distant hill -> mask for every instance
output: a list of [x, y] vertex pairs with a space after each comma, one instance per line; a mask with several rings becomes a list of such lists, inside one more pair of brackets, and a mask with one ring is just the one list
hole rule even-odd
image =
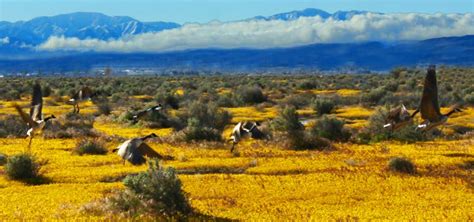
[[0, 71], [63, 71], [86, 70], [99, 66], [126, 67], [150, 67], [166, 69], [203, 69], [248, 71], [266, 69], [282, 68], [286, 69], [299, 68], [326, 70], [332, 70], [347, 67], [354, 67], [371, 70], [388, 70], [397, 66], [410, 66], [432, 64], [442, 64], [451, 65], [474, 66], [474, 35], [467, 36], [439, 38], [420, 41], [394, 43], [390, 45], [378, 42], [335, 44], [317, 44], [290, 48], [268, 49], [206, 49], [154, 54], [142, 53], [119, 54], [113, 53], [86, 53], [58, 56], [48, 58], [17, 60], [0, 60]]
[[76, 13], [66, 14], [49, 17], [39, 17], [28, 21], [10, 22], [0, 22], [0, 38], [8, 37], [11, 44], [16, 46], [27, 45], [37, 45], [44, 42], [51, 36], [55, 36], [76, 37], [80, 39], [84, 39], [89, 38], [105, 40], [111, 39], [115, 39], [126, 36], [149, 32], [157, 32], [168, 29], [180, 27], [179, 24], [171, 22], [141, 22], [128, 16], [108, 16], [100, 13], [78, 12]]

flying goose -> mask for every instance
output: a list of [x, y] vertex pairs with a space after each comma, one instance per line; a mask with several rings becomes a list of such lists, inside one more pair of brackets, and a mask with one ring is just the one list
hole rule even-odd
[[146, 161], [144, 157], [145, 155], [149, 158], [172, 159], [172, 157], [165, 157], [159, 154], [144, 142], [150, 138], [155, 138], [158, 136], [153, 133], [144, 137], [138, 138], [134, 138], [126, 141], [120, 145], [115, 149], [111, 152], [117, 152], [118, 155], [121, 156], [124, 161], [128, 161], [134, 165], [140, 165], [145, 163]]
[[138, 112], [132, 117], [134, 122], [136, 122], [140, 119], [146, 115], [150, 113], [152, 113], [156, 111], [160, 111], [162, 109], [162, 105], [160, 104], [157, 105], [144, 110]]
[[425, 79], [423, 92], [420, 107], [421, 116], [424, 122], [418, 125], [417, 129], [427, 131], [442, 124], [446, 122], [449, 116], [456, 112], [461, 112], [462, 110], [457, 106], [453, 107], [452, 110], [445, 114], [441, 114], [440, 109], [438, 102], [438, 91], [437, 86], [436, 71], [435, 66], [430, 66], [427, 71], [427, 74]]
[[73, 113], [79, 113], [80, 109], [79, 107], [79, 103], [82, 101], [89, 100], [98, 95], [97, 94], [97, 93], [92, 91], [89, 87], [86, 86], [81, 89], [76, 93], [73, 96], [69, 101], [73, 103], [72, 104], [74, 108]]
[[385, 125], [382, 127], [386, 128], [390, 128], [393, 131], [401, 128], [407, 125], [414, 117], [419, 111], [418, 109], [412, 114], [410, 114], [406, 107], [402, 104], [402, 106], [397, 108], [391, 109], [385, 121]]
[[42, 110], [43, 103], [41, 87], [37, 82], [33, 87], [33, 94], [31, 103], [30, 114], [26, 114], [19, 105], [15, 104], [13, 105], [17, 111], [24, 122], [28, 124], [29, 130], [28, 128], [27, 134], [30, 139], [28, 147], [28, 151], [30, 149], [33, 137], [44, 128], [47, 122], [52, 119], [57, 118], [53, 115], [50, 116], [43, 119]]
[[240, 122], [234, 127], [230, 136], [229, 141], [232, 141], [232, 146], [230, 151], [233, 152], [234, 149], [236, 144], [241, 140], [244, 135], [250, 134], [251, 137], [255, 139], [260, 139], [264, 137], [264, 134], [257, 128], [261, 125], [257, 122], [245, 121], [244, 122]]

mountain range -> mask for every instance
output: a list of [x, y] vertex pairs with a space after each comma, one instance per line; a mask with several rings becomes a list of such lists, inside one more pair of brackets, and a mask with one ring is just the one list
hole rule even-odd
[[[179, 28], [181, 24], [170, 22], [142, 22], [127, 16], [109, 16], [99, 13], [80, 12], [49, 17], [39, 17], [28, 21], [10, 22], [0, 22], [0, 72], [31, 71], [66, 71], [89, 70], [95, 67], [101, 67], [108, 66], [125, 68], [130, 67], [149, 67], [163, 69], [199, 69], [232, 70], [246, 71], [272, 69], [305, 69], [332, 70], [347, 67], [354, 67], [371, 70], [387, 70], [397, 66], [412, 66], [431, 63], [451, 65], [474, 66], [474, 35], [437, 38], [418, 41], [390, 42], [372, 42], [315, 44], [286, 48], [254, 49], [197, 49], [172, 52], [148, 53], [122, 53], [58, 51], [37, 51], [35, 47], [44, 42], [52, 36], [74, 37], [80, 39], [92, 39], [107, 40], [124, 38], [142, 33], [159, 32], [165, 30]], [[303, 17], [310, 17], [319, 16], [324, 19], [347, 20], [356, 15], [370, 13], [365, 11], [341, 11], [330, 13], [317, 9], [307, 9], [299, 11], [294, 11], [267, 16], [257, 16], [246, 20], [279, 20], [290, 21]]]
[[23, 45], [36, 45], [46, 41], [49, 37], [56, 36], [75, 37], [81, 39], [102, 39], [100, 40], [117, 39], [125, 36], [151, 32], [158, 32], [163, 30], [176, 28], [181, 26], [179, 24], [171, 22], [142, 22], [127, 16], [108, 16], [100, 13], [96, 13], [76, 12], [78, 13], [65, 14], [49, 17], [39, 17], [28, 21], [8, 22], [0, 22], [0, 38], [8, 37], [10, 43], [20, 46]]

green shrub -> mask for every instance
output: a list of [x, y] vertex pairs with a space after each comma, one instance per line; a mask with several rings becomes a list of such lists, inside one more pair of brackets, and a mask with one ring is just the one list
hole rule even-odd
[[[228, 123], [229, 124], [232, 117], [229, 113], [219, 108], [215, 103], [211, 102], [206, 104], [197, 101], [190, 104], [185, 114], [181, 118], [186, 121], [182, 121], [188, 123], [188, 126], [191, 122], [195, 127], [204, 127], [213, 128], [222, 131]], [[192, 118], [196, 120], [188, 121]]]
[[8, 115], [1, 119], [0, 120], [0, 137], [21, 137], [25, 135], [26, 135], [27, 127], [26, 125], [19, 116], [15, 115]]
[[200, 125], [198, 120], [194, 118], [190, 118], [189, 120], [188, 118], [188, 126], [184, 129], [183, 134], [184, 132], [184, 140], [188, 142], [193, 141], [200, 141], [204, 140], [209, 141], [218, 141], [222, 140], [221, 133], [222, 135], [222, 131], [219, 130], [214, 128], [203, 126]]
[[0, 153], [0, 166], [2, 166], [6, 164], [7, 162], [7, 156], [4, 154]]
[[107, 199], [111, 208], [120, 211], [128, 211], [130, 215], [148, 214], [155, 215], [166, 215], [170, 216], [175, 215], [186, 215], [192, 213], [192, 209], [182, 188], [182, 184], [176, 173], [175, 169], [161, 167], [157, 159], [149, 162], [149, 169], [145, 172], [140, 173], [136, 175], [127, 176], [124, 180], [124, 184], [127, 190]]
[[101, 97], [93, 100], [94, 103], [97, 107], [97, 115], [110, 115], [112, 110], [112, 109], [111, 105], [106, 97]]
[[338, 141], [346, 141], [350, 138], [351, 134], [348, 130], [344, 128], [345, 123], [342, 121], [335, 118], [331, 118], [324, 116], [316, 121], [315, 125], [312, 127], [311, 131], [313, 135], [329, 139], [329, 140]]
[[390, 170], [396, 172], [409, 174], [413, 174], [416, 173], [416, 168], [414, 164], [408, 159], [401, 157], [397, 157], [390, 159], [390, 160], [388, 164]]
[[263, 94], [262, 90], [258, 87], [243, 87], [239, 88], [237, 93], [243, 103], [248, 104], [256, 104], [264, 102], [267, 100], [266, 96]]
[[326, 99], [317, 99], [313, 101], [313, 109], [316, 113], [318, 116], [322, 116], [322, 115], [331, 113], [333, 110], [335, 106], [335, 104], [332, 100]]
[[206, 104], [197, 101], [190, 104], [186, 112], [180, 118], [182, 122], [186, 122], [187, 124], [186, 128], [181, 133], [182, 136], [177, 138], [187, 141], [198, 141], [202, 140], [213, 141], [218, 141], [222, 140], [221, 134], [227, 124], [229, 124], [232, 117], [229, 113], [219, 108], [216, 104], [211, 102]]
[[332, 146], [330, 141], [326, 139], [316, 136], [310, 135], [312, 134], [305, 131], [295, 131], [287, 135], [288, 143], [288, 148], [296, 150], [320, 150], [331, 149]]
[[311, 97], [307, 94], [293, 94], [286, 97], [283, 102], [286, 105], [293, 106], [296, 108], [301, 108], [306, 106], [310, 103], [311, 99]]
[[361, 100], [362, 102], [370, 105], [374, 105], [378, 104], [381, 99], [385, 96], [386, 92], [386, 91], [383, 87], [381, 88], [374, 89], [366, 93], [362, 94], [361, 96]]
[[15, 155], [8, 158], [5, 168], [6, 173], [10, 179], [19, 180], [33, 179], [38, 177], [39, 176], [40, 164], [36, 161], [35, 157], [32, 156], [28, 154], [17, 154], [19, 155]]
[[319, 86], [317, 82], [313, 80], [306, 80], [302, 82], [298, 85], [298, 87], [299, 89], [304, 90], [309, 90], [318, 88], [318, 86]]
[[93, 136], [97, 136], [97, 132], [94, 130], [93, 126], [94, 120], [94, 116], [90, 115], [86, 115], [73, 113], [67, 113], [64, 115], [62, 115], [53, 121], [48, 122], [48, 123], [43, 131], [43, 138], [75, 138]]
[[103, 155], [107, 154], [108, 150], [105, 148], [105, 144], [102, 140], [98, 139], [89, 139], [85, 138], [78, 141], [74, 150], [73, 149], [73, 153], [80, 155], [88, 154], [97, 155]]
[[465, 95], [463, 99], [465, 102], [471, 105], [474, 105], [474, 93], [470, 93], [472, 94]]
[[281, 110], [279, 114], [272, 122], [272, 128], [278, 131], [284, 132], [284, 138], [287, 140], [283, 142], [285, 143], [287, 148], [298, 150], [304, 150], [315, 149], [319, 150], [326, 149], [332, 147], [329, 141], [322, 138], [316, 136], [316, 137], [305, 131], [303, 124], [300, 121], [297, 113], [295, 108], [291, 106], [288, 106]]
[[290, 134], [294, 131], [304, 130], [304, 127], [300, 120], [295, 108], [291, 106], [287, 106], [281, 110], [280, 111], [278, 115], [272, 122], [272, 128], [273, 128], [278, 131], [284, 131]]

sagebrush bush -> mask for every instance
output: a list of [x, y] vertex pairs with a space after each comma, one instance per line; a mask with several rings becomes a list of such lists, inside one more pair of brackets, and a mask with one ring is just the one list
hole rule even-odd
[[319, 84], [314, 80], [306, 80], [302, 82], [298, 85], [298, 87], [299, 89], [304, 90], [309, 90], [318, 88]]
[[[230, 113], [219, 108], [215, 103], [211, 102], [206, 104], [197, 101], [190, 104], [185, 114], [180, 118], [184, 120], [184, 122], [188, 122], [188, 126], [192, 121], [193, 126], [213, 128], [219, 130], [223, 130], [227, 124], [229, 124], [232, 117]], [[192, 118], [196, 120], [191, 121], [187, 121]]]
[[287, 148], [293, 149], [296, 150], [322, 150], [331, 149], [332, 147], [331, 143], [329, 140], [316, 136], [315, 136], [308, 132], [302, 130], [300, 131], [294, 131], [286, 135], [287, 139]]
[[7, 162], [7, 155], [6, 155], [2, 153], [0, 153], [0, 166], [2, 166], [6, 164]]
[[250, 87], [246, 86], [248, 87], [242, 87], [238, 89], [237, 94], [240, 98], [244, 104], [256, 104], [264, 102], [267, 100], [267, 97], [265, 96], [260, 88], [255, 86], [254, 87]]
[[279, 115], [273, 120], [271, 124], [273, 129], [283, 132], [283, 136], [286, 140], [282, 143], [285, 144], [287, 148], [298, 150], [302, 150], [315, 149], [320, 150], [324, 149], [331, 148], [330, 142], [320, 137], [311, 135], [310, 133], [305, 131], [305, 129], [303, 125], [300, 121], [297, 113], [295, 108], [291, 106], [288, 106], [281, 110], [280, 109]]
[[190, 118], [189, 120], [188, 118], [188, 126], [184, 129], [183, 134], [184, 132], [184, 140], [188, 142], [195, 141], [200, 141], [204, 140], [209, 141], [218, 141], [222, 140], [222, 131], [215, 128], [200, 125], [198, 120], [194, 118]]
[[9, 157], [5, 166], [5, 171], [7, 175], [10, 179], [19, 180], [33, 179], [39, 177], [40, 164], [37, 162], [35, 157], [28, 154], [20, 154]]
[[93, 125], [94, 121], [94, 117], [90, 115], [85, 115], [73, 113], [67, 113], [67, 114], [59, 116], [55, 121], [49, 122], [43, 131], [43, 138], [75, 138], [92, 136], [93, 137], [97, 136], [97, 132], [94, 130]]
[[278, 116], [273, 120], [271, 124], [273, 129], [279, 131], [284, 131], [290, 133], [294, 131], [304, 130], [304, 125], [300, 122], [298, 114], [295, 108], [291, 106], [286, 106], [286, 107], [280, 110]]
[[390, 160], [388, 164], [389, 169], [392, 171], [401, 173], [412, 174], [416, 173], [416, 168], [415, 166], [409, 159], [401, 157], [395, 157], [391, 159]]
[[103, 140], [94, 138], [92, 139], [87, 138], [83, 138], [77, 142], [76, 146], [73, 151], [73, 153], [80, 155], [90, 154], [93, 155], [103, 155], [107, 154], [108, 150], [105, 147], [105, 143]]
[[103, 99], [93, 102], [96, 104], [97, 108], [97, 115], [110, 115], [112, 110], [112, 107], [110, 103], [105, 99]]
[[474, 93], [470, 93], [472, 94], [465, 95], [463, 99], [465, 102], [471, 105], [474, 105]]
[[317, 99], [313, 101], [313, 109], [316, 113], [318, 116], [322, 116], [322, 115], [331, 113], [335, 107], [335, 103], [332, 100], [328, 99]]
[[189, 141], [198, 141], [202, 140], [211, 141], [218, 141], [222, 140], [221, 134], [225, 127], [225, 126], [229, 124], [232, 117], [228, 112], [221, 109], [213, 102], [203, 103], [196, 101], [190, 104], [186, 112], [179, 116], [181, 122], [185, 122], [187, 124], [183, 131], [178, 133], [176, 138], [180, 140]]
[[293, 94], [286, 97], [283, 102], [284, 104], [289, 106], [293, 106], [296, 108], [301, 108], [307, 106], [311, 101], [311, 95], [309, 94]]
[[[156, 159], [149, 162], [149, 167], [147, 171], [134, 175], [130, 175], [125, 178], [123, 182], [127, 190], [116, 192], [105, 200], [104, 205], [102, 210], [108, 213], [123, 215], [130, 217], [135, 217], [143, 215], [156, 216], [185, 216], [193, 213], [185, 193], [182, 189], [182, 184], [174, 168], [163, 168]], [[102, 206], [95, 206], [96, 208]]]
[[311, 132], [313, 135], [329, 139], [329, 140], [338, 141], [346, 141], [350, 138], [351, 134], [348, 130], [344, 128], [345, 123], [342, 121], [335, 118], [324, 116], [316, 121], [315, 125], [311, 128]]
[[155, 111], [148, 114], [141, 120], [139, 122], [141, 125], [150, 128], [168, 128], [173, 127], [171, 128], [179, 129], [183, 128], [183, 124], [179, 119], [171, 117], [167, 112], [166, 110], [161, 110], [159, 111]]
[[25, 136], [27, 131], [27, 127], [26, 125], [19, 116], [15, 115], [8, 115], [1, 119], [0, 120], [0, 138], [11, 137], [21, 137]]
[[381, 99], [385, 96], [386, 92], [384, 88], [382, 86], [381, 88], [377, 88], [372, 90], [367, 93], [363, 93], [361, 96], [361, 100], [362, 102], [370, 105], [374, 105], [378, 104]]

